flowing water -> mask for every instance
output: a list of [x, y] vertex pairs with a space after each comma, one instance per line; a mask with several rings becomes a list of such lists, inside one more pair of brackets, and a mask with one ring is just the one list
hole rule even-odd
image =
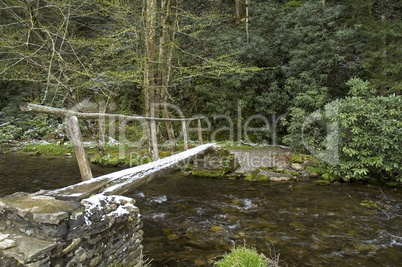
[[[179, 174], [172, 174], [163, 178], [159, 178], [127, 195], [136, 199], [141, 212], [144, 225], [144, 242], [146, 256], [153, 259], [153, 266], [194, 266], [206, 264], [212, 259], [217, 259], [235, 245], [246, 245], [254, 247], [267, 256], [271, 254], [280, 254], [280, 259], [291, 266], [402, 266], [402, 192], [384, 188], [368, 188], [361, 184], [343, 184], [339, 186], [317, 186], [312, 182], [286, 183], [259, 183], [236, 180], [217, 180], [209, 178], [184, 177]], [[364, 200], [371, 200], [378, 204], [378, 209], [365, 209], [359, 204]]]
[[[245, 244], [254, 247], [265, 255], [276, 254], [289, 266], [402, 266], [402, 191], [378, 186], [370, 188], [361, 184], [343, 184], [339, 186], [317, 186], [310, 182], [286, 183], [264, 183], [185, 176], [174, 173], [154, 180], [125, 195], [135, 198], [142, 214], [146, 257], [152, 259], [151, 266], [208, 266], [210, 260], [217, 259], [235, 245]], [[51, 189], [66, 186], [80, 181], [79, 171], [74, 158], [38, 156], [34, 157], [18, 154], [0, 155], [0, 196], [18, 191], [33, 192], [43, 189]], [[95, 176], [111, 172], [118, 169], [93, 166], [93, 172]], [[377, 204], [378, 209], [366, 209], [359, 204], [364, 200], [371, 200]]]

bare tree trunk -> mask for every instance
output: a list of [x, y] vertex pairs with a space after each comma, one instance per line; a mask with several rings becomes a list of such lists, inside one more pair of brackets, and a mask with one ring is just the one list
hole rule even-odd
[[[387, 92], [387, 74], [388, 76], [387, 69], [387, 34], [385, 30], [382, 36], [383, 55], [382, 56], [382, 77], [384, 81], [383, 85], [382, 83], [381, 85], [380, 94], [384, 96]], [[386, 0], [382, 0], [381, 7], [381, 22], [384, 29], [385, 29], [386, 25], [387, 17], [387, 9], [386, 5], [387, 5]]]
[[240, 22], [242, 18], [242, 0], [236, 0], [235, 3], [235, 15], [234, 13], [235, 20], [237, 24], [240, 24]]
[[[170, 118], [170, 114], [167, 107], [169, 91], [171, 70], [171, 64], [173, 52], [174, 44], [174, 37], [175, 31], [171, 28], [172, 12], [172, 2], [176, 2], [173, 0], [161, 0], [161, 10], [166, 11], [161, 16], [162, 33], [161, 34], [159, 46], [159, 67], [160, 87], [161, 101], [163, 101], [162, 114], [163, 118]], [[176, 145], [175, 141], [175, 137], [173, 129], [171, 122], [165, 122], [166, 129], [168, 134], [169, 144], [170, 149], [173, 150]]]
[[235, 3], [235, 11], [234, 18], [237, 24], [241, 24], [242, 20], [243, 21], [245, 22], [246, 34], [246, 39], [248, 44], [249, 42], [249, 28], [250, 8], [250, 4], [251, 0], [236, 0]]
[[245, 5], [246, 5], [245, 9], [246, 7], [246, 35], [247, 45], [249, 42], [249, 8], [250, 0], [246, 0]]
[[[146, 104], [145, 109], [148, 114], [153, 105], [153, 117], [171, 118], [167, 103], [169, 103], [169, 88], [171, 83], [172, 57], [173, 59], [174, 44], [178, 11], [178, 0], [160, 0], [160, 20], [156, 21], [156, 10], [157, 0], [146, 0], [145, 34], [146, 42], [146, 55], [147, 61], [144, 70], [144, 100]], [[168, 135], [170, 148], [174, 150], [176, 143], [173, 127], [171, 122], [167, 121], [165, 123]], [[159, 34], [158, 45], [156, 38]], [[172, 10], [176, 11], [174, 17]], [[160, 33], [155, 32], [160, 28]], [[147, 132], [151, 135], [151, 129]], [[149, 141], [149, 147], [153, 143]]]
[[[144, 68], [144, 80], [143, 85], [144, 105], [144, 109], [147, 117], [151, 117], [151, 110], [155, 101], [155, 71], [154, 64], [156, 49], [156, 0], [146, 0], [146, 10], [144, 18], [145, 20], [145, 42], [146, 54]], [[147, 127], [148, 152], [152, 153], [152, 137], [151, 124], [148, 122]]]

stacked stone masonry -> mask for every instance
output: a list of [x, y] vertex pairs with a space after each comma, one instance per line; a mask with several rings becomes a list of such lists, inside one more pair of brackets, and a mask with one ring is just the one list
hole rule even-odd
[[16, 193], [0, 199], [0, 266], [94, 266], [114, 265], [116, 263], [123, 265], [142, 266], [142, 235], [140, 215], [133, 199], [121, 196], [107, 196], [99, 194], [80, 201], [60, 200], [54, 197], [22, 193]]

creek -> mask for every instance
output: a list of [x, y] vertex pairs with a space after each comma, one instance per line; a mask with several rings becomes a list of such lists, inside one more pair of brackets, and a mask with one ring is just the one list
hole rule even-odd
[[[178, 172], [157, 179], [125, 195], [136, 199], [143, 221], [145, 258], [152, 259], [151, 266], [207, 266], [211, 260], [217, 259], [235, 245], [244, 245], [251, 246], [267, 256], [271, 254], [279, 254], [282, 261], [291, 266], [399, 266], [402, 261], [402, 194], [400, 190], [377, 186], [368, 187], [357, 183], [345, 183], [338, 186], [317, 186], [312, 182], [267, 182], [263, 183], [187, 176], [183, 176]], [[66, 186], [80, 181], [79, 171], [74, 158], [40, 156], [30, 157], [16, 153], [0, 155], [0, 196], [19, 191], [33, 192], [43, 189], [51, 189]], [[93, 165], [94, 176], [116, 171], [116, 168], [101, 168]], [[364, 200], [370, 200], [377, 204], [377, 209], [368, 209], [359, 204]]]

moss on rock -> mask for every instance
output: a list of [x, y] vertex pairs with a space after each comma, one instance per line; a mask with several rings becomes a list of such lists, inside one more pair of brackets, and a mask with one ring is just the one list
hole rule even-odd
[[303, 156], [301, 155], [292, 155], [290, 159], [291, 162], [296, 163], [303, 163]]
[[362, 207], [370, 209], [377, 209], [377, 204], [374, 202], [370, 200], [363, 200], [360, 204]]
[[263, 174], [259, 173], [255, 174], [256, 173], [250, 173], [245, 179], [245, 180], [250, 181], [268, 181], [269, 179], [269, 177]]
[[194, 170], [192, 173], [193, 176], [210, 177], [220, 178], [224, 176], [225, 175], [225, 171], [223, 170], [207, 170], [197, 169], [199, 170]]
[[317, 185], [324, 186], [330, 185], [330, 182], [326, 180], [318, 180], [314, 183]]

